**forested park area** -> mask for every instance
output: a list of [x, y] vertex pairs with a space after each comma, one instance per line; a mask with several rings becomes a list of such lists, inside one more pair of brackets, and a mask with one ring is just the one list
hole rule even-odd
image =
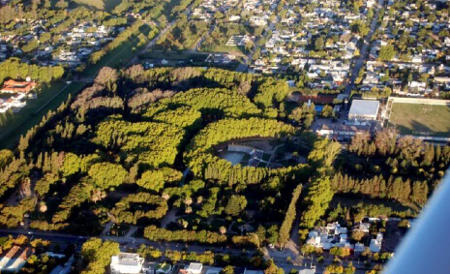
[[[20, 227], [26, 220], [30, 228], [97, 236], [110, 221], [116, 228], [112, 233], [117, 235], [131, 225], [139, 226], [138, 235], [154, 241], [193, 242], [212, 245], [216, 244], [252, 248], [273, 244], [279, 246], [285, 245], [293, 229], [303, 232], [327, 220], [345, 219], [349, 222], [357, 222], [366, 212], [386, 216], [409, 217], [417, 215], [441, 180], [450, 160], [450, 147], [430, 144], [408, 137], [402, 137], [390, 129], [379, 131], [375, 136], [357, 135], [348, 145], [315, 136], [309, 129], [309, 122], [297, 118], [303, 106], [287, 108], [285, 100], [290, 91], [285, 80], [253, 74], [247, 74], [212, 68], [160, 68], [145, 70], [140, 64], [121, 70], [105, 67], [101, 69], [93, 84], [46, 115], [43, 120], [23, 135], [15, 149], [0, 151], [0, 224], [5, 227]], [[276, 168], [234, 165], [215, 154], [214, 147], [232, 140], [239, 140], [252, 137], [267, 138], [286, 144], [284, 149], [299, 157], [304, 157], [304, 162]], [[336, 208], [330, 207], [349, 195], [363, 204], [355, 206], [341, 204]], [[395, 208], [388, 207], [393, 203], [402, 205]]]

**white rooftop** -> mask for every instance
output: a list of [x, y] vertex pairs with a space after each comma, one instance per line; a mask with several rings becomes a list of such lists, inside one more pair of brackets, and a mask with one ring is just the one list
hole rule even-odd
[[298, 271], [298, 274], [314, 274], [316, 273], [316, 269], [314, 268], [304, 268], [306, 269], [302, 269]]
[[144, 262], [144, 259], [139, 256], [138, 254], [132, 253], [121, 253], [119, 254], [111, 257], [111, 262], [110, 266], [111, 270], [111, 273], [140, 273], [142, 269], [142, 266]]
[[197, 274], [201, 273], [202, 271], [203, 266], [202, 263], [190, 263], [187, 269], [186, 269], [188, 273]]
[[352, 103], [349, 113], [349, 116], [376, 116], [378, 112], [379, 106], [379, 101], [373, 100], [353, 100]]

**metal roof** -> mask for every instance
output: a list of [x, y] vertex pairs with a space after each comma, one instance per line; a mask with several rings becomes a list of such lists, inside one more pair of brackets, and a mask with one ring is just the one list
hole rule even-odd
[[379, 106], [379, 101], [373, 100], [353, 100], [350, 108], [349, 115], [350, 116], [354, 115], [355, 116], [376, 116], [378, 112]]

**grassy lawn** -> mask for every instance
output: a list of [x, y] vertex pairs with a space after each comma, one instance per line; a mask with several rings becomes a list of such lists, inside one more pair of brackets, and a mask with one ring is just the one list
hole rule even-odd
[[[139, 32], [131, 36], [128, 40], [123, 42], [116, 48], [112, 50], [107, 53], [95, 64], [87, 64], [87, 66], [82, 73], [85, 77], [95, 77], [100, 69], [105, 66], [120, 68], [126, 66], [132, 58], [136, 55], [138, 51], [142, 49], [146, 45], [139, 45], [139, 40], [137, 36], [140, 32], [146, 36], [149, 34], [152, 29], [147, 25], [144, 24], [139, 30]], [[157, 32], [153, 35], [157, 36]]]
[[84, 85], [84, 83], [78, 82], [74, 82], [68, 85], [64, 81], [59, 81], [54, 83], [49, 87], [42, 90], [38, 95], [37, 99], [31, 99], [27, 101], [27, 105], [19, 112], [14, 114], [10, 119], [6, 125], [0, 128], [0, 148], [12, 148], [18, 141], [20, 135], [25, 134], [31, 127], [40, 122], [42, 118], [48, 111], [48, 110], [57, 108], [64, 100], [66, 100], [69, 94], [73, 95], [80, 91]]
[[73, 1], [79, 4], [93, 7], [100, 10], [105, 10], [109, 12], [113, 10], [119, 3], [120, 5], [121, 0], [75, 0]]
[[100, 60], [95, 64], [88, 64], [86, 68], [82, 73], [84, 76], [91, 77], [89, 76], [95, 77], [100, 69], [105, 66], [118, 67], [122, 65], [126, 65], [126, 64], [135, 54], [135, 48], [137, 39], [133, 37], [132, 40], [134, 41], [129, 41], [122, 43], [119, 47], [109, 52]]
[[[211, 47], [210, 51], [214, 52], [225, 53], [229, 53], [233, 54], [237, 56], [245, 56], [245, 53], [242, 47], [234, 46], [219, 45], [215, 45], [212, 49]], [[205, 51], [208, 51], [209, 49], [205, 49]]]
[[[74, 95], [81, 90], [84, 84], [79, 82], [74, 82], [67, 86], [64, 81], [59, 81], [52, 84], [50, 87], [43, 90], [38, 94], [38, 98], [34, 100], [28, 100], [26, 106], [19, 112], [14, 114], [6, 125], [0, 129], [0, 148], [13, 147], [17, 142], [20, 136], [33, 126], [41, 121], [42, 116], [46, 114], [48, 110], [57, 108], [67, 97], [69, 93]], [[134, 55], [133, 47], [136, 47], [137, 39], [133, 37], [131, 41], [124, 42], [122, 45], [108, 53], [95, 65], [88, 65], [82, 74], [88, 77], [95, 77], [102, 66], [106, 66], [117, 67], [121, 65], [125, 65]]]
[[402, 134], [430, 135], [439, 136], [450, 136], [450, 106], [430, 105], [412, 104], [398, 103], [394, 103], [392, 109], [389, 124], [398, 128]]
[[161, 59], [163, 58], [167, 60], [182, 60], [191, 59], [194, 61], [204, 61], [208, 55], [207, 53], [198, 53], [183, 51], [165, 51], [167, 52], [160, 50], [152, 50], [150, 51], [139, 55], [139, 58], [144, 59]]
[[[106, 55], [95, 64], [88, 64], [86, 68], [82, 74], [88, 77], [95, 77], [100, 69], [105, 66], [116, 67], [116, 68], [124, 66], [128, 64], [128, 63], [140, 48], [137, 47], [139, 40], [135, 34], [129, 40], [124, 42], [119, 46], [113, 50], [109, 51]], [[148, 34], [149, 28], [146, 28], [144, 34]]]
[[[0, 127], [0, 148], [12, 148], [18, 141], [20, 136], [26, 133], [31, 127], [40, 122], [43, 116], [51, 109], [56, 109], [62, 102], [66, 100], [69, 94], [75, 95], [83, 88], [85, 84], [81, 82], [74, 82], [68, 85], [63, 81], [58, 81], [53, 83], [50, 87], [43, 89], [38, 95], [37, 99], [27, 101], [27, 105], [19, 112], [13, 115], [5, 126]], [[109, 52], [95, 65], [89, 64], [82, 73], [86, 77], [95, 77], [100, 69], [104, 66], [118, 67], [125, 66], [136, 54], [136, 48], [139, 40], [134, 34], [128, 41], [124, 42], [117, 48]], [[148, 34], [149, 28], [142, 30], [144, 34]]]
[[[40, 122], [43, 116], [51, 109], [56, 109], [62, 102], [66, 100], [69, 94], [75, 95], [83, 88], [85, 84], [80, 82], [74, 82], [68, 85], [63, 81], [58, 81], [53, 83], [50, 87], [43, 89], [38, 95], [37, 99], [27, 101], [27, 105], [19, 112], [13, 115], [5, 126], [0, 127], [0, 148], [12, 148], [18, 141], [20, 136], [26, 133], [31, 127]], [[104, 66], [118, 67], [125, 66], [136, 53], [136, 48], [139, 41], [136, 36], [132, 36], [128, 41], [124, 42], [117, 48], [109, 52], [95, 65], [89, 64], [82, 73], [86, 77], [95, 77], [100, 69]], [[143, 30], [148, 32], [149, 28]]]
[[115, 7], [121, 3], [121, 0], [108, 0], [104, 2], [104, 9], [109, 12], [111, 12]]

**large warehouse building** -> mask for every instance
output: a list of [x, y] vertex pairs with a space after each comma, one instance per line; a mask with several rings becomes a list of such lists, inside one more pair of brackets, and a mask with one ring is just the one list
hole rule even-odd
[[353, 100], [350, 109], [348, 116], [349, 121], [350, 120], [376, 120], [377, 118], [378, 113], [379, 109], [379, 101], [373, 100]]

